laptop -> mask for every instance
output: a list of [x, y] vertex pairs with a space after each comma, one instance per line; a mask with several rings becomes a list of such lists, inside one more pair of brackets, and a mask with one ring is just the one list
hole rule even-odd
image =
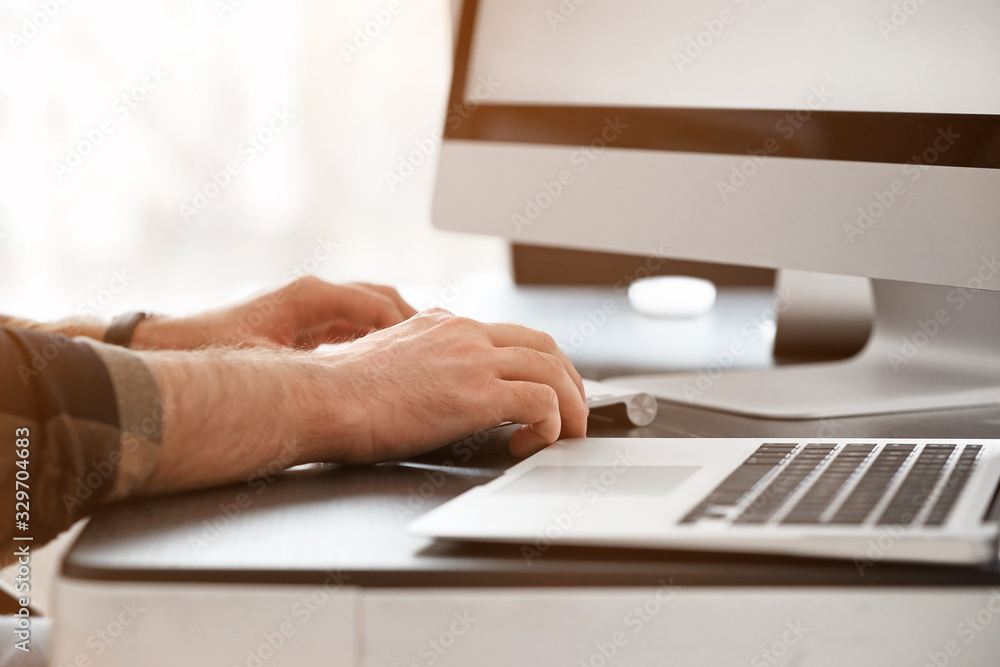
[[1000, 440], [816, 439], [721, 439], [591, 438], [564, 440], [519, 463], [493, 481], [473, 489], [413, 521], [407, 528], [413, 534], [447, 539], [519, 543], [528, 562], [555, 544], [757, 553], [853, 559], [861, 563], [912, 561], [947, 563], [985, 563], [997, 559], [1000, 528]]

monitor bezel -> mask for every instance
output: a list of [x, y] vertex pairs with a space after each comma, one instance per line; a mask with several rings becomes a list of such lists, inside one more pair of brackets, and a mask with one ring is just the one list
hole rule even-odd
[[[775, 157], [898, 164], [932, 164], [938, 167], [1000, 169], [1000, 115], [982, 114], [836, 111], [817, 109], [759, 109], [498, 104], [469, 95], [469, 79], [479, 0], [463, 0], [447, 117], [443, 132], [444, 139], [555, 145], [587, 146], [599, 134], [608, 118], [618, 118], [632, 130], [615, 142], [618, 148], [673, 152], [742, 155], [766, 154]], [[797, 119], [795, 136], [789, 137], [780, 124], [791, 117]], [[938, 150], [944, 140], [951, 138], [945, 150]]]

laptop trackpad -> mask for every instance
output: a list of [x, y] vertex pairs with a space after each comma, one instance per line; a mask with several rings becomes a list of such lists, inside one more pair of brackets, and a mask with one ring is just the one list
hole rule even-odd
[[541, 494], [553, 494], [570, 495], [595, 493], [617, 495], [663, 495], [670, 492], [702, 467], [698, 466], [650, 466], [622, 467], [616, 470], [608, 466], [537, 466], [495, 493], [502, 495]]

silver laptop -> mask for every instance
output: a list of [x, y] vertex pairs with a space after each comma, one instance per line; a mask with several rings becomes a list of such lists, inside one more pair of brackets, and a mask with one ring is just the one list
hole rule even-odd
[[1000, 510], [997, 496], [1000, 473], [1000, 440], [770, 439], [618, 439], [594, 438], [561, 441], [516, 465], [494, 481], [475, 488], [412, 522], [408, 528], [414, 534], [442, 538], [520, 543], [529, 562], [555, 544], [590, 545], [765, 553], [854, 559], [860, 563], [887, 561], [918, 561], [948, 563], [981, 563], [997, 559]]

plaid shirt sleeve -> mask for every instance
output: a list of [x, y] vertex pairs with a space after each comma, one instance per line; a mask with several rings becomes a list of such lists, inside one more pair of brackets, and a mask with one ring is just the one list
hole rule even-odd
[[[158, 386], [151, 370], [134, 352], [93, 341], [14, 328], [0, 324], [0, 487], [0, 538], [4, 542], [3, 563], [12, 558], [15, 535], [32, 537], [34, 548], [48, 541], [103, 504], [123, 498], [150, 477], [158, 461], [162, 438], [163, 414]], [[26, 506], [15, 506], [18, 477], [28, 486], [27, 516], [15, 514]], [[18, 457], [16, 443], [27, 432], [28, 458]]]

